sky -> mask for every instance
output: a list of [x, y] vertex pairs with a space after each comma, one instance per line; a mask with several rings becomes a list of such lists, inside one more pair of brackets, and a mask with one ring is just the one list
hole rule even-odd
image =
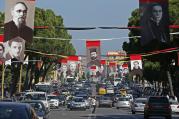
[[[36, 0], [36, 7], [42, 8], [45, 9], [52, 9], [55, 13], [56, 15], [60, 15], [64, 19], [64, 23], [65, 27], [90, 27], [111, 26], [122, 26], [127, 27], [128, 22], [128, 18], [131, 17], [131, 12], [135, 9], [139, 7], [139, 0]], [[102, 40], [101, 43], [101, 54], [105, 55], [109, 51], [113, 51], [122, 50], [122, 45], [124, 41], [128, 42], [128, 39], [120, 39], [122, 37], [127, 37], [129, 31], [125, 29], [115, 29], [111, 30], [101, 29], [97, 28], [99, 29], [80, 31], [68, 30], [69, 34], [73, 37], [71, 41], [73, 44], [77, 52], [77, 55], [85, 55], [86, 53], [86, 40], [90, 40], [90, 39], [94, 40], [105, 39], [115, 38], [119, 38], [119, 39], [107, 40]], [[0, 0], [0, 11], [4, 11], [4, 1], [6, 0]]]

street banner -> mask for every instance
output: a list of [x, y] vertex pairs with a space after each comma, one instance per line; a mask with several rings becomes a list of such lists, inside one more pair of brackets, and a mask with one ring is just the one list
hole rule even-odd
[[5, 42], [10, 40], [18, 36], [22, 38], [27, 42], [25, 43], [30, 43], [32, 42], [33, 34], [34, 22], [35, 4], [35, 0], [5, 0], [5, 16], [4, 33], [4, 40]]
[[113, 78], [117, 78], [118, 77], [117, 66], [117, 62], [115, 61], [111, 61], [110, 63], [109, 61], [108, 70], [109, 76]]
[[168, 4], [168, 0], [138, 0], [141, 2], [139, 3], [140, 9], [140, 16], [141, 34], [141, 45], [145, 47], [149, 50], [159, 49], [161, 45], [162, 46], [169, 46], [170, 42], [169, 29], [169, 19]]
[[60, 80], [62, 84], [65, 83], [65, 82], [67, 78], [67, 58], [62, 58], [64, 59], [60, 59], [58, 62], [60, 63], [57, 65], [58, 76], [57, 74], [58, 77], [58, 80]]
[[9, 60], [11, 59], [15, 59], [21, 62], [25, 61], [24, 60], [24, 56], [25, 44], [25, 40], [22, 38], [18, 36], [16, 37], [15, 37], [12, 39], [6, 42], [1, 43], [0, 45], [0, 49], [2, 49], [0, 53], [0, 60], [4, 62]]
[[97, 67], [93, 74], [96, 74], [97, 77], [100, 76], [100, 72], [99, 70], [101, 66], [101, 62], [100, 58], [101, 60], [101, 56], [100, 45], [101, 45], [99, 40], [91, 41], [93, 40], [87, 40], [86, 43], [86, 53], [87, 57], [86, 62], [87, 70], [90, 75], [91, 73], [90, 74], [91, 69], [90, 67], [95, 66]]
[[125, 64], [122, 64], [122, 77], [125, 77], [129, 72], [129, 68], [127, 63], [123, 63]]
[[100, 66], [101, 79], [104, 79], [106, 76], [107, 65], [107, 61], [105, 60], [101, 60], [101, 68]]
[[143, 76], [142, 67], [142, 59], [141, 55], [137, 54], [131, 54], [130, 56], [131, 70], [131, 75], [136, 77], [139, 76], [141, 78]]
[[79, 57], [77, 56], [68, 56], [67, 61], [67, 67], [68, 65], [67, 70], [67, 75], [68, 77], [72, 77], [76, 78], [78, 74], [79, 68], [78, 66], [79, 62]]

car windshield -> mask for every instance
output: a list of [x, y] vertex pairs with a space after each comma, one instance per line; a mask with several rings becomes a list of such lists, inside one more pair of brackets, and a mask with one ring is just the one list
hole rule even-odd
[[11, 107], [7, 106], [9, 107], [5, 106], [7, 107], [3, 106], [0, 106], [0, 119], [28, 119], [28, 115], [25, 108], [23, 107]]
[[46, 100], [45, 94], [27, 94], [25, 97], [25, 99], [36, 100]]
[[178, 102], [174, 100], [170, 100], [170, 104], [178, 105], [179, 103]]
[[129, 98], [120, 98], [117, 100], [122, 101], [129, 101]]
[[56, 96], [48, 96], [49, 99], [58, 99], [58, 97]]
[[140, 103], [145, 104], [147, 102], [147, 98], [146, 100], [142, 99], [138, 99], [134, 102], [136, 103]]
[[151, 97], [153, 98], [149, 98], [149, 102], [152, 103], [160, 103], [164, 104], [169, 103], [168, 99], [165, 97]]
[[75, 98], [74, 101], [77, 102], [84, 102], [84, 99], [82, 98]]

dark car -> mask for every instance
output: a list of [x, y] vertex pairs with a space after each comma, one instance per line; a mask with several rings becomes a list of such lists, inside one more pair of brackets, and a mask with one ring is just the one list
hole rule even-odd
[[149, 97], [146, 104], [145, 103], [144, 112], [144, 119], [148, 119], [150, 115], [151, 116], [163, 116], [167, 118], [165, 119], [170, 119], [172, 118], [171, 113], [171, 111], [172, 113], [171, 108], [168, 98], [164, 96], [153, 96]]
[[11, 102], [0, 102], [0, 119], [38, 119], [38, 116], [36, 114], [34, 109], [28, 104], [23, 103]]
[[22, 101], [22, 103], [26, 103], [31, 105], [34, 109], [36, 113], [37, 114], [39, 119], [48, 119], [49, 114], [48, 116], [49, 111], [46, 107], [45, 109], [45, 106], [43, 102], [38, 100], [25, 100], [27, 101]]

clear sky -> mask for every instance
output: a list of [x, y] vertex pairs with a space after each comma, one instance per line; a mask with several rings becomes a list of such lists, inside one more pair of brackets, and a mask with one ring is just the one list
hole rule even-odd
[[[128, 19], [131, 15], [131, 12], [135, 9], [139, 7], [139, 0], [36, 0], [36, 7], [38, 7], [46, 9], [51, 9], [57, 14], [55, 15], [60, 15], [63, 17], [65, 26], [68, 27], [90, 27], [111, 26], [127, 26], [128, 20]], [[127, 37], [128, 35], [128, 30], [114, 30], [94, 29], [96, 30], [74, 31], [70, 30], [68, 31], [72, 36], [72, 42], [77, 51], [77, 55], [82, 55], [86, 54], [85, 41], [86, 40], [78, 40], [81, 39], [99, 39], [114, 38]], [[124, 41], [128, 41], [128, 39], [117, 39], [113, 40], [101, 41], [101, 48], [102, 54], [106, 54], [108, 52], [106, 51], [111, 51], [122, 50], [122, 44]], [[4, 7], [4, 0], [0, 0], [0, 10], [3, 11]]]

